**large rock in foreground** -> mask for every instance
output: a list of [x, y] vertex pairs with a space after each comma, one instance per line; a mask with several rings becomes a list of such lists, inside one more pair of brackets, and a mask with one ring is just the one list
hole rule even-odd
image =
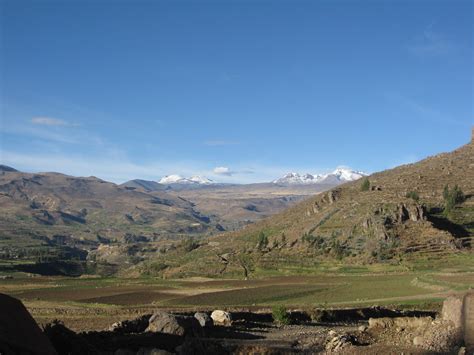
[[193, 317], [189, 317], [185, 316], [175, 315], [162, 311], [157, 311], [149, 318], [149, 324], [146, 330], [148, 332], [157, 332], [181, 336], [189, 335], [200, 336], [202, 331], [201, 327], [197, 319]]
[[227, 312], [222, 310], [216, 310], [212, 312], [211, 317], [215, 325], [231, 326], [232, 322], [231, 314]]
[[0, 354], [41, 354], [48, 355], [57, 353], [49, 341], [25, 307], [22, 302], [12, 297], [0, 293]]
[[459, 340], [463, 339], [468, 351], [474, 351], [474, 292], [470, 292], [462, 296], [453, 296], [449, 297], [443, 302], [442, 315], [443, 320], [450, 323], [457, 331], [457, 335], [460, 339]]

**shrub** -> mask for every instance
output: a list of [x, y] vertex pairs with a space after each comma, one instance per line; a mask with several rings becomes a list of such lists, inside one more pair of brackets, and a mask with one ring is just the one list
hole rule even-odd
[[370, 182], [368, 178], [364, 178], [361, 184], [361, 191], [368, 191], [370, 188]]
[[409, 198], [413, 199], [415, 201], [419, 201], [419, 196], [417, 192], [415, 191], [411, 191], [406, 193], [406, 197]]
[[285, 307], [283, 306], [276, 306], [272, 308], [272, 315], [274, 322], [280, 325], [287, 325], [291, 323], [290, 317]]
[[463, 192], [459, 186], [455, 185], [451, 190], [448, 185], [446, 185], [443, 192], [443, 195], [445, 207], [445, 212], [449, 213], [453, 210], [456, 205], [461, 203], [465, 201], [465, 196]]
[[243, 269], [245, 279], [249, 279], [248, 278], [250, 274], [251, 273], [255, 271], [255, 263], [252, 257], [248, 254], [244, 252], [241, 252], [238, 256], [238, 260], [240, 264]]
[[331, 249], [335, 257], [339, 260], [341, 260], [345, 255], [346, 254], [344, 246], [338, 241], [340, 240], [335, 240], [332, 242]]
[[182, 241], [181, 246], [185, 252], [190, 252], [193, 250], [198, 248], [199, 247], [199, 243], [192, 237], [187, 237]]
[[160, 262], [150, 262], [148, 263], [142, 264], [140, 270], [141, 270], [141, 274], [151, 276], [158, 276], [163, 271], [169, 267], [167, 264]]
[[268, 237], [265, 235], [263, 231], [259, 234], [257, 247], [260, 251], [261, 250], [265, 249], [268, 245], [269, 241], [268, 242]]

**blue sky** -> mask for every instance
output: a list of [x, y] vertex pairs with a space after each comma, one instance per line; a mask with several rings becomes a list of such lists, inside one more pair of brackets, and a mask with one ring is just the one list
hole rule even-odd
[[223, 182], [247, 182], [268, 181], [288, 171], [326, 172], [342, 165], [370, 172], [381, 170], [455, 148], [467, 142], [474, 122], [473, 73], [474, 22], [472, 1], [298, 1], [241, 0], [237, 1], [51, 1], [1, 0], [0, 5], [1, 16], [0, 85], [0, 162], [27, 171], [56, 171], [83, 176], [93, 175], [116, 182], [139, 178], [155, 180], [164, 175], [175, 173], [186, 176], [198, 174]]

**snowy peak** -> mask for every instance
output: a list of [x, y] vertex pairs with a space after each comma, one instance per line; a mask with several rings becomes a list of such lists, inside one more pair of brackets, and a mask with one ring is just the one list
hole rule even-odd
[[323, 175], [319, 174], [301, 174], [293, 172], [286, 174], [282, 177], [273, 181], [273, 183], [283, 185], [303, 185], [307, 184], [328, 183], [340, 183], [352, 181], [359, 179], [364, 176], [368, 175], [360, 171], [356, 171], [346, 168], [338, 168], [331, 173]]
[[160, 184], [168, 185], [173, 184], [184, 184], [188, 185], [192, 184], [205, 185], [211, 184], [214, 182], [213, 181], [205, 177], [199, 176], [193, 176], [189, 178], [186, 178], [179, 175], [173, 174], [174, 175], [169, 175], [162, 178], [159, 181]]
[[212, 180], [205, 177], [196, 175], [197, 176], [192, 176], [189, 180], [195, 183], [200, 184], [213, 184], [214, 182]]
[[321, 178], [321, 175], [316, 175], [308, 174], [308, 173], [300, 175], [299, 173], [292, 172], [286, 174], [282, 177], [273, 181], [273, 183], [278, 184], [287, 184], [291, 185], [298, 184], [310, 184], [318, 182]]
[[358, 180], [364, 176], [367, 176], [367, 174], [363, 172], [359, 171], [355, 171], [347, 168], [338, 168], [330, 174], [327, 175], [332, 175], [339, 179], [340, 181], [344, 181], [345, 182]]

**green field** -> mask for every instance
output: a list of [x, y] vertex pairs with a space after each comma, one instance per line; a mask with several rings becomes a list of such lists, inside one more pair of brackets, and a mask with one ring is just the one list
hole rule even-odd
[[22, 299], [36, 319], [43, 323], [59, 318], [74, 329], [101, 329], [116, 321], [159, 308], [178, 309], [215, 309], [266, 308], [276, 305], [304, 309], [353, 307], [384, 305], [403, 307], [438, 309], [441, 301], [451, 293], [465, 291], [474, 286], [474, 261], [469, 254], [462, 254], [443, 260], [419, 260], [408, 268], [385, 265], [351, 266], [320, 266], [314, 269], [294, 270], [282, 270], [278, 272], [256, 271], [255, 276], [249, 280], [235, 279], [190, 278], [186, 279], [166, 279], [151, 277], [130, 278], [98, 277], [73, 278], [40, 276], [30, 277], [17, 272], [12, 279], [0, 280], [0, 292]]

